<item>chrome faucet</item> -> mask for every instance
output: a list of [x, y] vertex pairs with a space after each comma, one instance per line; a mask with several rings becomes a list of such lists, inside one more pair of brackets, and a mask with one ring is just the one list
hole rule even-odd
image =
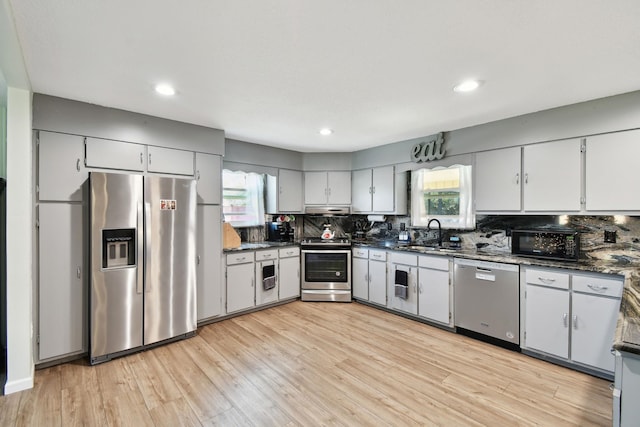
[[438, 227], [438, 246], [441, 247], [442, 245], [442, 233], [441, 224], [439, 220], [435, 218], [434, 218], [430, 220], [429, 221], [427, 225], [427, 231], [431, 231], [430, 224], [435, 221], [437, 223]]

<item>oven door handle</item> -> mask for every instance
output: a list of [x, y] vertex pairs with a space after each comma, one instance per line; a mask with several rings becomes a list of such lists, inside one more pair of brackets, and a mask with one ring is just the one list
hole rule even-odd
[[336, 254], [334, 253], [343, 254], [351, 254], [351, 250], [349, 249], [334, 249], [336, 250], [331, 249], [311, 250], [303, 249], [302, 248], [301, 253], [305, 254], [306, 253], [327, 253]]

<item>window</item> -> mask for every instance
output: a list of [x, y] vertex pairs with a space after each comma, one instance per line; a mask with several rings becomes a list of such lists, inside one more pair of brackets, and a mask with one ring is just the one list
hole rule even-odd
[[472, 206], [472, 166], [455, 165], [448, 168], [420, 169], [411, 172], [411, 217], [413, 226], [427, 226], [429, 220], [436, 218], [441, 222], [442, 228], [455, 229], [470, 229], [475, 228], [475, 217]]
[[223, 172], [223, 213], [225, 221], [236, 227], [247, 227], [264, 225], [264, 175], [255, 173], [248, 173], [240, 171], [232, 171], [224, 169]]

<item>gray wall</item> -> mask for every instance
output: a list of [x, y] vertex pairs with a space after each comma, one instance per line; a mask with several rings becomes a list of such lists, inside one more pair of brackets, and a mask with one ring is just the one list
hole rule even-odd
[[279, 168], [297, 170], [302, 170], [303, 164], [303, 154], [298, 152], [240, 141], [227, 139], [225, 145], [224, 161], [225, 165], [230, 164], [242, 164], [264, 166], [272, 168]]
[[182, 149], [212, 154], [223, 155], [225, 150], [224, 131], [160, 118], [81, 102], [39, 94], [33, 94], [33, 129], [43, 130], [122, 141], [158, 146]]
[[[569, 138], [640, 128], [640, 91], [629, 93], [533, 113], [453, 131], [445, 132], [447, 156], [453, 156], [494, 149]], [[414, 144], [427, 138], [417, 138], [410, 140], [402, 141], [352, 153], [352, 167], [356, 169], [386, 165], [402, 164], [410, 161], [410, 151]]]

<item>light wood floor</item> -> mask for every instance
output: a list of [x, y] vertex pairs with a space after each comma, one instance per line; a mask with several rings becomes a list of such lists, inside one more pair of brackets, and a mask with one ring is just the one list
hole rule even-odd
[[196, 337], [91, 367], [81, 361], [36, 371], [35, 388], [0, 398], [0, 426], [43, 426], [106, 425], [157, 426], [202, 425], [244, 426], [325, 425], [442, 425], [446, 426], [485, 425], [495, 426], [526, 425], [558, 426], [565, 425], [611, 425], [611, 397], [609, 382], [358, 304], [296, 302], [201, 327]]

